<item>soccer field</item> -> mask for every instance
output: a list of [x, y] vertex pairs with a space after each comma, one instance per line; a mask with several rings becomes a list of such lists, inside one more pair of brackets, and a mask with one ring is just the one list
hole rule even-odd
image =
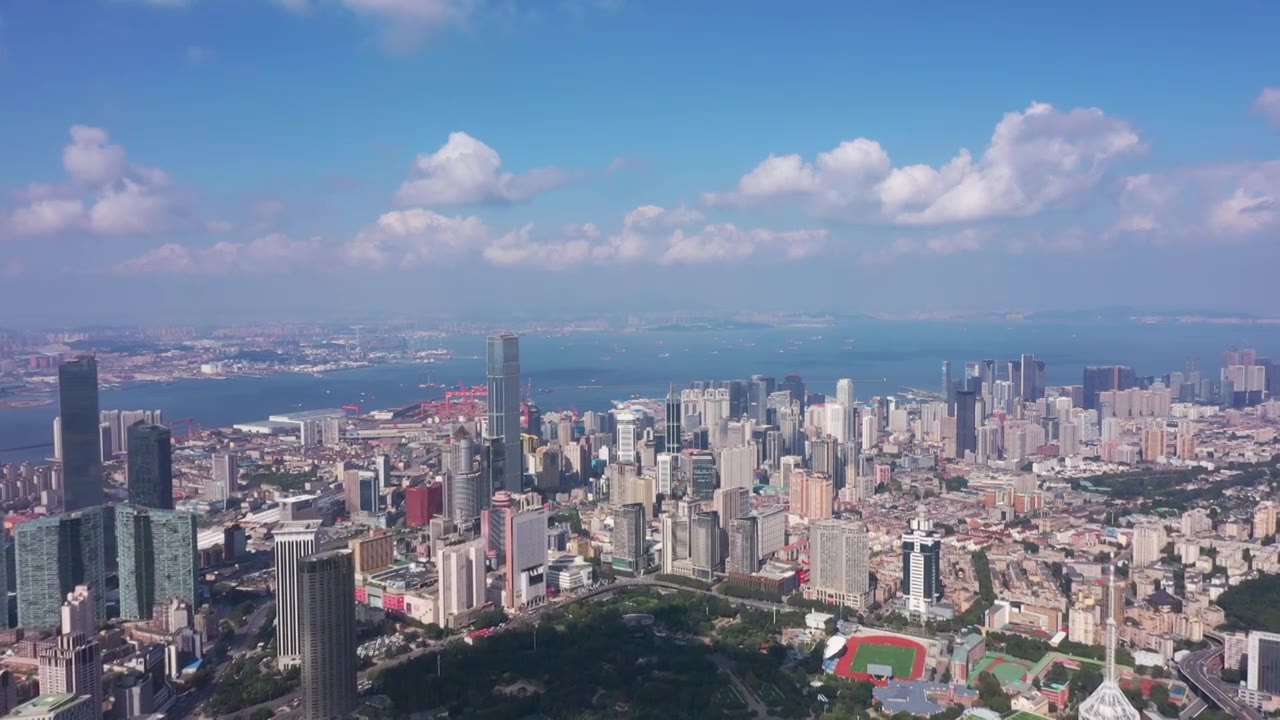
[[858, 645], [851, 667], [854, 672], [867, 673], [867, 666], [874, 664], [888, 665], [893, 668], [894, 678], [907, 679], [912, 677], [913, 668], [918, 648], [878, 644], [864, 643]]

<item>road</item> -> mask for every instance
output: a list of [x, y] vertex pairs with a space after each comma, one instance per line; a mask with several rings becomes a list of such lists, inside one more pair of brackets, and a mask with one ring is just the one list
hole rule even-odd
[[230, 640], [226, 649], [227, 660], [218, 667], [213, 680], [202, 689], [189, 691], [180, 695], [167, 713], [168, 718], [184, 718], [198, 709], [213, 693], [217, 683], [231, 666], [230, 659], [255, 648], [257, 635], [268, 619], [269, 612], [274, 606], [274, 599], [259, 605], [246, 619], [246, 623]]
[[1192, 652], [1183, 658], [1177, 665], [1180, 674], [1186, 681], [1214, 704], [1234, 717], [1246, 720], [1264, 720], [1258, 711], [1244, 704], [1238, 699], [1234, 688], [1223, 683], [1220, 678], [1222, 666], [1222, 648], [1218, 645], [1212, 645], [1208, 648]]

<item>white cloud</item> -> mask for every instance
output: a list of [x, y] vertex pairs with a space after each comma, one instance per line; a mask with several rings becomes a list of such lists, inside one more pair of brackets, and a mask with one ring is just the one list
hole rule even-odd
[[1280, 128], [1280, 87], [1269, 87], [1263, 89], [1255, 102], [1255, 109], [1260, 112], [1272, 123]]
[[24, 207], [14, 210], [9, 221], [9, 228], [12, 233], [19, 236], [42, 236], [53, 235], [82, 225], [85, 219], [85, 210], [84, 203], [76, 199], [67, 199], [49, 198], [35, 201]]
[[589, 238], [567, 236], [558, 240], [547, 242], [535, 242], [532, 237], [534, 226], [530, 222], [517, 230], [506, 234], [483, 250], [483, 257], [492, 264], [503, 266], [530, 266], [552, 270], [566, 269], [591, 260], [593, 252], [593, 243]]
[[410, 268], [419, 266], [426, 261], [453, 258], [483, 247], [491, 237], [490, 229], [477, 217], [448, 217], [420, 208], [385, 213], [372, 225], [359, 233], [345, 248], [346, 261], [353, 265], [378, 269], [390, 267]]
[[122, 146], [111, 143], [108, 133], [104, 129], [82, 125], [75, 125], [70, 128], [70, 143], [64, 147], [62, 155], [63, 166], [70, 181], [63, 185], [34, 183], [16, 195], [23, 204], [10, 212], [7, 225], [10, 232], [18, 236], [46, 236], [74, 230], [106, 235], [129, 235], [155, 233], [174, 225], [181, 204], [179, 196], [172, 190], [169, 175], [160, 169], [130, 163]]
[[402, 184], [396, 195], [398, 202], [406, 205], [439, 206], [517, 203], [525, 201], [540, 193], [568, 183], [574, 175], [556, 168], [538, 168], [522, 173], [503, 172], [500, 155], [489, 146], [463, 132], [450, 133], [447, 143], [434, 153], [418, 155], [413, 176]]
[[1108, 233], [1108, 237], [1130, 234], [1142, 234], [1157, 242], [1198, 242], [1220, 240], [1249, 240], [1280, 228], [1280, 161], [1224, 164], [1187, 168], [1167, 173], [1134, 176], [1121, 180], [1119, 200], [1120, 217]]
[[112, 271], [121, 274], [137, 275], [146, 274], [221, 275], [235, 273], [282, 273], [323, 260], [331, 247], [318, 238], [306, 240], [293, 240], [282, 234], [272, 234], [260, 237], [248, 243], [219, 242], [209, 247], [199, 248], [173, 243], [167, 243], [116, 265]]
[[700, 211], [682, 206], [669, 210], [657, 205], [646, 205], [635, 208], [624, 217], [624, 229], [640, 231], [670, 229], [701, 223], [705, 221], [705, 217]]
[[66, 171], [74, 180], [91, 185], [99, 186], [114, 182], [123, 176], [126, 165], [126, 155], [123, 147], [110, 143], [107, 132], [99, 128], [74, 124], [70, 130], [72, 142], [63, 149], [63, 164]]
[[712, 205], [749, 205], [771, 200], [800, 199], [813, 214], [850, 220], [884, 222], [905, 225], [935, 225], [995, 218], [1028, 216], [1079, 197], [1096, 186], [1114, 159], [1143, 149], [1138, 134], [1128, 123], [1108, 116], [1095, 107], [1064, 112], [1044, 103], [1032, 103], [1025, 111], [1007, 113], [995, 127], [989, 146], [976, 161], [965, 148], [943, 166], [915, 165], [894, 168], [886, 151], [875, 141], [860, 137], [819, 154], [811, 164], [798, 155], [770, 156], [740, 180], [734, 192], [705, 194], [704, 201]]

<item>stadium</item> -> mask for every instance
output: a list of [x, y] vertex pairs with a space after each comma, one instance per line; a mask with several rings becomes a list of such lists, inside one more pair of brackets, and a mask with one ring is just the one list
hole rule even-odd
[[918, 680], [923, 678], [927, 651], [922, 643], [903, 636], [893, 635], [871, 635], [846, 638], [837, 634], [828, 641], [824, 650], [824, 669], [840, 677], [853, 680], [865, 680], [883, 686], [891, 679], [906, 680]]

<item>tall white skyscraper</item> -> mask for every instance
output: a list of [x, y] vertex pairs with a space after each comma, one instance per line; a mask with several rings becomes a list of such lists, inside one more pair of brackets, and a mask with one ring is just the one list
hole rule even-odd
[[864, 609], [870, 605], [870, 545], [865, 526], [861, 524], [835, 520], [822, 520], [812, 523], [809, 536], [810, 546], [810, 580], [804, 591], [806, 598], [842, 604], [857, 609]]
[[618, 439], [617, 458], [619, 463], [635, 464], [637, 456], [637, 446], [639, 435], [638, 417], [633, 412], [623, 411], [615, 414], [615, 421]]
[[932, 521], [924, 516], [923, 507], [920, 516], [911, 520], [909, 531], [902, 536], [903, 562], [903, 574], [902, 591], [906, 598], [908, 610], [913, 613], [925, 614], [934, 602], [941, 600], [943, 593], [941, 578], [941, 538], [933, 529]]
[[855, 404], [855, 384], [853, 380], [849, 378], [842, 378], [837, 381], [836, 386], [836, 397], [837, 403], [847, 408], [852, 408]]
[[726, 448], [720, 451], [719, 456], [720, 488], [733, 488], [738, 487], [750, 489], [754, 486], [754, 474], [758, 464], [758, 449], [754, 442], [744, 446]]
[[670, 497], [677, 479], [678, 455], [671, 453], [659, 453], [656, 458], [657, 491], [665, 496]]
[[103, 669], [100, 645], [93, 637], [84, 633], [58, 635], [52, 646], [38, 651], [40, 692], [43, 696], [66, 693], [84, 695], [91, 698], [91, 705], [99, 714], [103, 699], [102, 679]]
[[277, 615], [276, 622], [277, 650], [277, 663], [281, 668], [300, 664], [302, 648], [300, 621], [298, 610], [300, 600], [298, 578], [298, 563], [305, 557], [318, 551], [321, 520], [306, 520], [281, 523], [273, 533], [275, 562]]
[[872, 414], [868, 413], [862, 418], [861, 439], [863, 452], [872, 451], [878, 445], [879, 437], [878, 429], [876, 421], [876, 417]]
[[476, 540], [462, 544], [441, 547], [435, 557], [439, 574], [438, 615], [442, 626], [455, 627], [453, 620], [458, 614], [472, 609], [484, 603], [486, 594], [486, 548], [484, 540]]
[[546, 574], [548, 547], [548, 513], [545, 508], [539, 507], [535, 509], [505, 514], [506, 570], [504, 604], [508, 609], [519, 609], [544, 603], [546, 592]]
[[1133, 564], [1137, 567], [1145, 567], [1153, 564], [1159, 560], [1167, 540], [1163, 526], [1154, 522], [1145, 522], [1135, 525], [1133, 543]]

